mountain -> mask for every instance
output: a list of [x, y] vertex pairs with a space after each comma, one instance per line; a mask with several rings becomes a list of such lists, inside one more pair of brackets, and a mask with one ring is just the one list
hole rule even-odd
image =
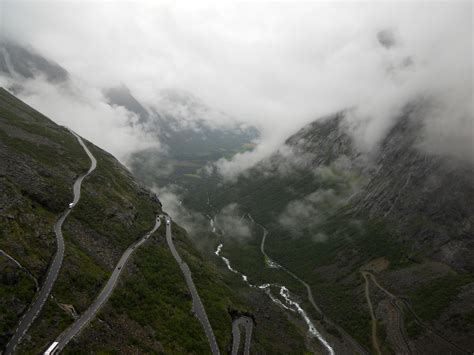
[[[121, 255], [153, 228], [157, 214], [164, 214], [158, 199], [135, 180], [131, 173], [112, 156], [86, 140], [82, 140], [97, 162], [97, 167], [82, 181], [81, 198], [71, 209], [66, 208], [73, 198], [72, 187], [78, 177], [89, 169], [91, 162], [77, 138], [66, 128], [59, 125], [0, 88], [0, 348], [5, 347], [29, 306], [38, 297], [38, 290], [49, 277], [49, 269], [57, 249], [54, 225], [66, 215], [62, 228], [65, 250], [58, 277], [41, 311], [16, 349], [16, 353], [42, 353], [78, 316], [83, 315], [102, 289], [116, 267], [123, 268], [118, 282], [99, 313], [65, 349], [65, 353], [91, 352], [150, 353], [208, 353], [209, 347], [203, 330], [191, 311], [191, 297], [180, 269], [167, 246], [163, 226], [133, 252], [127, 264], [117, 266]], [[256, 290], [244, 293], [227, 287], [227, 275], [222, 274], [193, 247], [185, 230], [173, 223], [173, 237], [178, 251], [189, 267], [221, 349], [228, 350], [232, 343], [232, 318], [241, 314], [251, 315], [256, 324], [251, 347], [257, 352], [265, 353], [289, 352], [292, 348], [303, 353], [305, 344], [296, 321], [291, 321], [277, 308], [266, 302], [266, 296]]]
[[139, 121], [143, 123], [148, 121], [149, 117], [149, 114], [147, 110], [132, 94], [127, 86], [123, 85], [117, 87], [111, 88], [104, 90], [104, 95], [109, 103], [112, 105], [126, 108], [126, 109], [135, 114], [139, 117]]
[[160, 91], [156, 102], [150, 105], [145, 105], [136, 99], [127, 86], [121, 86], [104, 90], [104, 94], [110, 105], [123, 107], [137, 115], [140, 128], [155, 137], [160, 142], [160, 147], [136, 152], [131, 156], [129, 163], [132, 171], [139, 180], [148, 186], [166, 186], [172, 184], [177, 184], [185, 188], [194, 189], [197, 179], [202, 179], [207, 165], [223, 157], [230, 157], [239, 152], [253, 149], [255, 145], [254, 141], [259, 137], [259, 132], [256, 128], [241, 123], [229, 116], [210, 107], [190, 93], [173, 90], [164, 90]]
[[231, 154], [242, 149], [258, 137], [259, 133], [255, 128], [243, 124], [221, 112], [210, 107], [190, 93], [163, 89], [160, 93], [160, 98], [153, 108], [156, 117], [149, 125], [159, 132], [160, 141], [167, 145], [171, 156], [183, 159], [199, 157], [207, 157], [211, 159], [217, 159], [227, 154]]
[[3, 39], [0, 42], [0, 75], [15, 79], [33, 79], [42, 76], [52, 83], [63, 83], [68, 81], [70, 77], [68, 71], [53, 61], [43, 56], [30, 47], [21, 45], [14, 41]]
[[[422, 148], [424, 111], [422, 107], [412, 105], [406, 109], [380, 144], [379, 149], [370, 155], [360, 152], [352, 138], [344, 112], [317, 120], [289, 138], [280, 150], [241, 175], [236, 182], [215, 184], [217, 177], [210, 177], [200, 190], [184, 196], [183, 204], [191, 209], [214, 217], [214, 226], [223, 230], [230, 219], [223, 212], [236, 205], [235, 218], [248, 214], [268, 230], [266, 240], [262, 241], [262, 232], [251, 230], [250, 237], [236, 238], [230, 230], [225, 237], [216, 239], [215, 244], [224, 241], [224, 254], [236, 269], [248, 276], [267, 282], [283, 282], [304, 300], [302, 304], [321, 328], [336, 334], [336, 339], [327, 339], [335, 344], [347, 332], [363, 347], [384, 353], [465, 353], [474, 351], [474, 341], [469, 335], [474, 329], [474, 205], [474, 166], [453, 157], [432, 154]], [[323, 316], [312, 305], [301, 280], [307, 283]], [[242, 225], [248, 224], [245, 219], [240, 219]]]
[[249, 143], [258, 137], [258, 132], [254, 127], [250, 127], [238, 122], [225, 114], [211, 108], [190, 93], [174, 90], [160, 90], [157, 101], [147, 107], [136, 99], [127, 86], [123, 85], [103, 91], [110, 105], [123, 107], [137, 115], [140, 123], [145, 130], [155, 135], [160, 142], [165, 147], [170, 158], [183, 160], [188, 159], [203, 158], [216, 159], [237, 150], [242, 149], [242, 145]]

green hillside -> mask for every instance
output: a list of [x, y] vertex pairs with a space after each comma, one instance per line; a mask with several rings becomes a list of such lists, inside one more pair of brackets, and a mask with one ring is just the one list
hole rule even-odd
[[[57, 125], [1, 88], [0, 102], [0, 249], [12, 256], [41, 283], [56, 247], [52, 227], [61, 212], [72, 199], [72, 184], [77, 176], [88, 169], [89, 160], [73, 135], [65, 128]], [[37, 353], [44, 350], [73, 320], [73, 314], [83, 312], [97, 295], [123, 252], [130, 244], [152, 228], [156, 215], [162, 212], [158, 200], [135, 181], [127, 169], [108, 153], [88, 142], [87, 145], [97, 160], [97, 169], [83, 182], [81, 199], [65, 223], [63, 229], [66, 251], [60, 274], [49, 299], [18, 349], [18, 353]], [[172, 257], [164, 240], [164, 228], [161, 228], [134, 254], [110, 299], [92, 323], [65, 348], [65, 352], [207, 353], [209, 348], [202, 328], [191, 312], [191, 299], [178, 266]], [[233, 291], [223, 282], [223, 278], [212, 265], [205, 261], [189, 242], [186, 231], [176, 226], [174, 230], [177, 246], [193, 272], [196, 284], [204, 303], [221, 349], [229, 349], [231, 342], [231, 311], [250, 312], [259, 320], [272, 315], [273, 323], [257, 327], [253, 340], [255, 348], [271, 353], [290, 347], [303, 351], [305, 343], [275, 306], [261, 310], [257, 303], [265, 298], [261, 295], [254, 296], [252, 304], [247, 302], [249, 295]], [[34, 279], [5, 256], [0, 257], [0, 349], [6, 345], [21, 316], [35, 295]], [[285, 341], [270, 341], [278, 332]], [[287, 339], [285, 335], [294, 333], [294, 337]]]

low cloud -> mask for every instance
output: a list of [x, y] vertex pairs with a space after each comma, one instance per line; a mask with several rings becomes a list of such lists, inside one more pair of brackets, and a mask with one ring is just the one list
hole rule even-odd
[[313, 242], [320, 243], [327, 241], [328, 237], [325, 233], [323, 233], [319, 232], [314, 235], [313, 234], [312, 238], [311, 238]]
[[258, 141], [255, 149], [234, 155], [231, 159], [223, 158], [219, 159], [217, 162], [208, 164], [206, 168], [208, 174], [216, 173], [230, 181], [234, 180], [243, 172], [254, 166], [264, 158], [275, 152], [279, 144], [275, 142], [275, 139], [269, 138], [267, 139], [263, 138]]
[[320, 189], [299, 200], [291, 201], [279, 218], [279, 222], [282, 226], [299, 234], [305, 229], [309, 228], [311, 226], [315, 226], [322, 222], [327, 214], [325, 208], [330, 206], [331, 210], [340, 200], [333, 189]]
[[163, 210], [173, 217], [182, 227], [191, 232], [191, 236], [194, 236], [195, 234], [209, 226], [209, 221], [207, 217], [200, 213], [186, 208], [182, 203], [182, 199], [179, 187], [175, 185], [171, 185], [164, 187], [153, 186], [152, 190], [156, 194], [163, 205]]
[[126, 164], [131, 154], [140, 150], [154, 148], [159, 150], [159, 144], [155, 139], [145, 132], [137, 125], [138, 117], [134, 114], [121, 107], [113, 107], [107, 104], [100, 90], [88, 87], [80, 83], [71, 83], [58, 86], [50, 83], [42, 77], [22, 80], [19, 87], [17, 81], [6, 78], [0, 78], [0, 86], [17, 88], [17, 96], [22, 100], [57, 123], [69, 127], [77, 133], [109, 152]]
[[[154, 186], [152, 190], [158, 197], [163, 205], [163, 209], [177, 221], [180, 225], [186, 229], [197, 244], [204, 245], [209, 241], [205, 238], [202, 238], [202, 233], [217, 233], [222, 237], [232, 239], [238, 241], [245, 240], [251, 237], [251, 227], [247, 218], [244, 218], [244, 212], [240, 210], [239, 205], [232, 203], [224, 207], [215, 216], [209, 216], [185, 207], [182, 202], [180, 188], [175, 185], [172, 185], [161, 188]], [[214, 219], [211, 225], [210, 218]]]
[[148, 102], [148, 106], [158, 114], [172, 117], [173, 121], [170, 122], [174, 130], [189, 129], [199, 132], [204, 124], [206, 128], [227, 128], [231, 127], [237, 129], [241, 128], [237, 120], [224, 112], [209, 106], [201, 99], [197, 97], [192, 93], [182, 89], [163, 89], [156, 92], [152, 100]]
[[[328, 114], [349, 108], [352, 133], [359, 148], [365, 151], [374, 150], [407, 104], [421, 99], [432, 103], [433, 111], [427, 114], [433, 119], [426, 120], [424, 148], [440, 154], [467, 154], [472, 144], [472, 2], [298, 2], [196, 2], [192, 4], [164, 1], [111, 2], [100, 5], [96, 2], [32, 2], [2, 1], [3, 20], [0, 31], [32, 45], [95, 88], [113, 87], [124, 81], [140, 101], [150, 103], [155, 99], [157, 90], [175, 88], [192, 92], [217, 110], [257, 127], [263, 132], [259, 147], [254, 152], [238, 154], [230, 161], [220, 161], [216, 167], [221, 174], [232, 177], [269, 155], [282, 144], [286, 138], [311, 121]], [[77, 131], [89, 134], [99, 145], [104, 134], [104, 145], [120, 150], [104, 131], [96, 133], [87, 127], [80, 127], [81, 118], [77, 118]], [[56, 96], [49, 96], [36, 102], [53, 114]], [[123, 121], [124, 113], [104, 109], [105, 116], [115, 114]], [[121, 142], [131, 137], [120, 129]], [[132, 147], [138, 143], [132, 134]], [[91, 114], [89, 109], [81, 114]]]
[[243, 218], [243, 213], [235, 202], [222, 208], [215, 218], [216, 227], [217, 227], [223, 232], [224, 236], [230, 238], [238, 240], [243, 240], [247, 239], [251, 237], [251, 229], [246, 218]]
[[396, 40], [394, 31], [387, 29], [383, 30], [382, 30], [377, 33], [377, 39], [382, 46], [387, 49], [389, 49], [396, 45]]
[[[363, 185], [363, 181], [359, 177], [359, 170], [355, 168], [347, 157], [343, 156], [328, 166], [319, 166], [313, 170], [315, 185], [319, 185], [318, 189], [302, 198], [289, 202], [284, 211], [278, 218], [278, 223], [289, 231], [292, 236], [299, 236], [305, 233], [311, 233], [318, 225], [322, 223], [330, 216], [343, 206], [347, 204], [357, 193]], [[323, 242], [327, 240], [327, 236], [323, 233], [315, 232], [312, 239], [317, 242]]]

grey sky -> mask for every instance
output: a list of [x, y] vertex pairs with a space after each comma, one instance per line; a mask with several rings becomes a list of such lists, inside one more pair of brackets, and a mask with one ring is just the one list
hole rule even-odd
[[[353, 117], [360, 145], [370, 150], [390, 126], [392, 119], [407, 102], [419, 97], [435, 97], [439, 104], [433, 127], [449, 126], [452, 137], [472, 128], [472, 2], [466, 2], [293, 2], [247, 1], [243, 2], [105, 1], [79, 1], [3, 1], [0, 6], [1, 31], [33, 46], [68, 69], [84, 85], [93, 90], [125, 83], [141, 101], [154, 102], [158, 89], [175, 88], [190, 91], [210, 105], [263, 130], [264, 138], [256, 156], [237, 157], [238, 166], [254, 160], [271, 150], [287, 136], [317, 117], [349, 107], [356, 107]], [[380, 43], [380, 33], [386, 33], [391, 45]], [[462, 139], [472, 140], [472, 134]]]

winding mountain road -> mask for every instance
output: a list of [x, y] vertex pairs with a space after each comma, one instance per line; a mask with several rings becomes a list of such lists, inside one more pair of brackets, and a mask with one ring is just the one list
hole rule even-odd
[[74, 199], [69, 208], [64, 211], [54, 226], [54, 232], [56, 236], [57, 250], [53, 260], [49, 267], [46, 278], [35, 300], [24, 314], [13, 336], [7, 345], [4, 354], [8, 355], [14, 353], [16, 348], [34, 321], [41, 311], [50, 294], [58, 275], [63, 262], [65, 247], [62, 232], [62, 226], [65, 220], [71, 212], [73, 207], [76, 205], [80, 198], [82, 180], [94, 171], [97, 165], [97, 161], [79, 136], [73, 132], [70, 131], [76, 138], [87, 154], [91, 161], [91, 165], [88, 171], [80, 175], [75, 182], [73, 187]]
[[184, 262], [178, 253], [174, 245], [171, 230], [171, 221], [169, 218], [166, 224], [166, 238], [168, 246], [172, 254], [179, 266], [185, 278], [186, 283], [191, 294], [193, 303], [193, 312], [200, 322], [205, 332], [211, 349], [212, 354], [216, 355], [220, 353], [212, 328], [208, 319], [207, 314], [198, 293], [193, 281], [191, 272], [186, 262]]
[[245, 336], [244, 355], [250, 355], [250, 347], [253, 328], [253, 321], [250, 317], [243, 316], [234, 320], [232, 324], [232, 332], [233, 342], [232, 346], [231, 355], [237, 355], [240, 345], [241, 334], [240, 333], [240, 326], [245, 326]]
[[373, 273], [366, 271], [361, 271], [362, 274], [366, 282], [366, 291], [368, 287], [368, 278], [372, 279], [374, 285], [389, 297], [391, 305], [394, 307], [397, 312], [397, 325], [405, 346], [407, 354], [413, 354], [406, 332], [403, 319], [403, 311], [402, 306], [405, 306], [408, 311], [414, 316], [416, 322], [430, 333], [437, 337], [447, 344], [451, 346], [461, 353], [468, 354], [474, 354], [472, 351], [469, 351], [454, 343], [424, 323], [418, 316], [413, 309], [410, 303], [405, 299], [396, 295], [389, 291], [380, 284]]
[[372, 344], [375, 352], [379, 355], [381, 355], [380, 345], [379, 345], [377, 333], [377, 321], [370, 296], [370, 286], [368, 278], [368, 273], [364, 271], [360, 271], [365, 281], [365, 295], [367, 303], [369, 308], [369, 312], [371, 319], [371, 332]]
[[371, 278], [374, 285], [378, 288], [389, 297], [391, 305], [395, 311], [397, 315], [397, 324], [398, 336], [402, 341], [406, 354], [411, 355], [412, 352], [404, 324], [403, 312], [402, 308], [398, 305], [397, 300], [398, 302], [398, 297], [393, 294], [386, 289], [382, 286], [380, 284], [375, 277], [375, 275], [367, 271], [361, 272]]
[[62, 333], [58, 337], [55, 341], [57, 344], [54, 350], [54, 353], [61, 351], [69, 342], [76, 335], [92, 320], [103, 305], [107, 301], [116, 285], [124, 267], [132, 253], [139, 247], [158, 229], [161, 224], [160, 218], [158, 216], [153, 229], [146, 234], [138, 241], [129, 246], [122, 255], [106, 284], [96, 299], [82, 315]]

